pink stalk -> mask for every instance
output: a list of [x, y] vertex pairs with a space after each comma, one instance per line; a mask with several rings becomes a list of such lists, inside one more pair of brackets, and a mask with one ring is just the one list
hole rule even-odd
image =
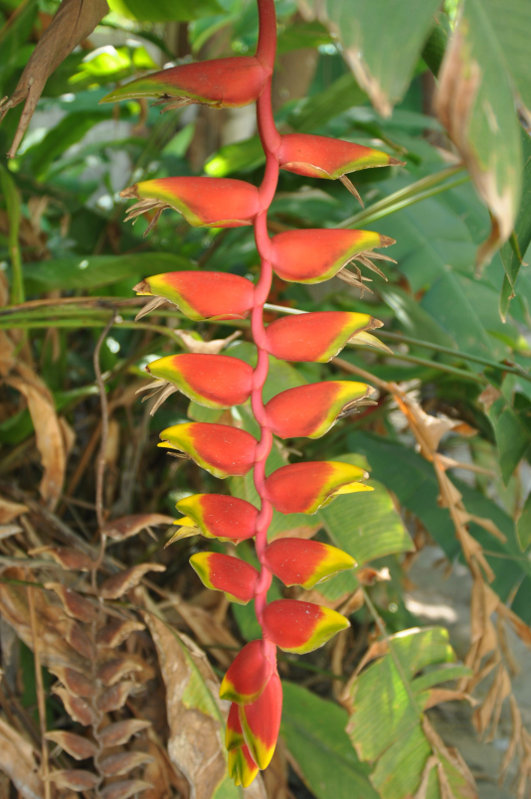
[[[265, 478], [265, 464], [271, 450], [273, 437], [268, 425], [262, 394], [268, 371], [267, 339], [263, 322], [263, 307], [270, 290], [272, 278], [271, 245], [267, 230], [267, 211], [273, 199], [278, 182], [279, 162], [276, 153], [280, 145], [281, 139], [274, 122], [271, 99], [271, 78], [270, 76], [257, 103], [257, 121], [260, 138], [266, 157], [265, 173], [259, 190], [261, 208], [254, 221], [255, 242], [260, 259], [260, 277], [255, 289], [251, 320], [251, 331], [257, 350], [257, 364], [254, 374], [251, 402], [254, 415], [260, 427], [260, 439], [257, 447], [253, 474], [254, 484], [260, 500], [260, 510], [257, 518], [255, 544], [256, 552], [261, 568], [260, 576], [255, 590], [255, 612], [261, 627], [267, 594], [272, 580], [272, 574], [265, 560], [268, 528], [272, 517], [272, 506], [266, 495]], [[258, 0], [259, 30], [257, 57], [272, 75], [276, 50], [276, 18], [274, 0]], [[274, 646], [269, 645], [266, 650], [270, 656], [274, 655]]]

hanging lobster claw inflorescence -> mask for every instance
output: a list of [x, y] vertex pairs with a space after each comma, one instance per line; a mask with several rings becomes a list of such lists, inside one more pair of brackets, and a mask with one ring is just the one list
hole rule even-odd
[[[151, 299], [149, 305], [170, 301], [192, 320], [250, 318], [251, 334], [258, 353], [256, 369], [232, 356], [188, 353], [172, 355], [153, 361], [148, 368], [153, 377], [208, 408], [226, 408], [249, 401], [259, 429], [258, 437], [228, 424], [193, 422], [174, 425], [162, 431], [160, 446], [184, 453], [217, 478], [252, 473], [259, 506], [225, 494], [196, 494], [180, 500], [176, 507], [183, 515], [171, 540], [194, 534], [235, 543], [254, 538], [258, 569], [234, 556], [204, 550], [193, 555], [190, 562], [204, 584], [238, 603], [253, 602], [263, 636], [243, 646], [221, 683], [220, 696], [231, 702], [226, 731], [229, 770], [236, 783], [246, 786], [268, 765], [274, 752], [280, 725], [283, 691], [277, 668], [277, 648], [297, 654], [311, 651], [348, 626], [348, 619], [328, 608], [294, 599], [266, 600], [273, 575], [287, 586], [309, 587], [337, 572], [356, 565], [347, 553], [322, 542], [290, 538], [267, 541], [272, 512], [312, 514], [341, 494], [372, 490], [364, 482], [368, 475], [362, 468], [339, 461], [313, 461], [284, 465], [266, 476], [266, 463], [274, 438], [319, 437], [344, 413], [371, 400], [373, 390], [364, 383], [336, 379], [284, 390], [264, 404], [262, 396], [270, 355], [291, 362], [328, 362], [349, 342], [382, 347], [372, 333], [382, 323], [365, 313], [327, 311], [287, 316], [264, 325], [263, 312], [274, 272], [283, 280], [316, 283], [339, 275], [348, 278], [348, 264], [361, 264], [381, 274], [373, 260], [390, 259], [373, 251], [393, 244], [390, 238], [371, 231], [310, 229], [289, 231], [270, 238], [267, 231], [267, 213], [274, 196], [280, 168], [305, 176], [341, 180], [357, 196], [348, 174], [356, 170], [399, 163], [387, 153], [348, 142], [304, 134], [278, 134], [271, 110], [271, 84], [276, 48], [275, 0], [259, 0], [259, 42], [254, 57], [232, 58], [175, 67], [134, 81], [110, 94], [105, 100], [152, 97], [172, 108], [192, 101], [225, 108], [256, 102], [259, 134], [266, 157], [264, 180], [258, 188], [244, 181], [204, 177], [171, 177], [140, 182], [121, 193], [136, 200], [127, 218], [153, 212], [150, 228], [164, 209], [177, 210], [192, 226], [227, 227], [253, 225], [261, 272], [257, 285], [240, 276], [218, 272], [177, 272], [146, 277], [135, 289]], [[357, 265], [350, 280], [362, 284]]]

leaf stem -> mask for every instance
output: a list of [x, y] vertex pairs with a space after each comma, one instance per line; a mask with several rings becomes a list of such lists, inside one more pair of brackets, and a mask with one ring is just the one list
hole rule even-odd
[[464, 172], [464, 168], [461, 164], [444, 169], [437, 173], [427, 176], [404, 188], [399, 190], [348, 218], [337, 226], [341, 228], [354, 228], [361, 223], [367, 223], [375, 221], [397, 211], [462, 184], [469, 180], [468, 173], [463, 174], [453, 182], [445, 183], [449, 178]]

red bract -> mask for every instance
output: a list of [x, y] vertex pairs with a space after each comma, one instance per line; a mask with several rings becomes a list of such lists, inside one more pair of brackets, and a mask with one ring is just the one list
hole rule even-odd
[[284, 438], [304, 436], [317, 438], [325, 434], [339, 415], [347, 412], [368, 399], [374, 392], [367, 384], [351, 381], [330, 381], [306, 385], [289, 389], [273, 397], [266, 405], [266, 411], [270, 427], [277, 436]]
[[331, 311], [326, 311], [283, 317], [268, 325], [266, 332], [269, 352], [279, 359], [298, 362], [327, 362], [336, 355], [344, 346], [361, 332], [381, 327], [381, 322], [366, 314]]
[[329, 608], [302, 601], [292, 600], [278, 600], [268, 604], [264, 610], [263, 623], [263, 629], [268, 638], [284, 651], [302, 654], [312, 651], [320, 647], [338, 632], [349, 627], [349, 622], [345, 617]]
[[249, 704], [240, 705], [240, 720], [245, 741], [253, 760], [260, 769], [265, 769], [269, 764], [274, 753], [279, 733], [282, 708], [282, 686], [276, 671], [270, 678], [265, 688], [256, 700]]
[[328, 504], [339, 494], [373, 490], [359, 481], [368, 477], [367, 472], [361, 468], [348, 463], [336, 461], [314, 461], [288, 465], [275, 470], [265, 481], [266, 496], [276, 509], [283, 513], [303, 513], [314, 514], [319, 508]]
[[394, 243], [393, 239], [371, 231], [360, 230], [309, 229], [290, 231], [278, 234], [271, 241], [273, 269], [283, 280], [307, 283], [316, 283], [329, 279], [346, 267], [348, 263], [360, 256], [367, 255], [375, 248], [388, 246]]
[[159, 446], [170, 449], [180, 450], [191, 456], [193, 460], [216, 477], [225, 478], [231, 475], [245, 475], [253, 465], [257, 442], [249, 433], [227, 425], [196, 422], [179, 424], [165, 429], [160, 434], [162, 441]]
[[262, 640], [255, 640], [245, 645], [235, 658], [224, 677], [220, 689], [220, 698], [240, 703], [248, 703], [254, 701], [263, 691], [276, 667], [274, 660], [267, 656], [266, 649]]
[[123, 190], [121, 196], [139, 200], [128, 209], [126, 219], [133, 219], [146, 212], [155, 211], [155, 215], [150, 225], [151, 229], [164, 209], [171, 208], [181, 213], [189, 224], [196, 227], [236, 227], [250, 224], [260, 209], [259, 194], [255, 186], [240, 180], [203, 177], [170, 177], [143, 181]]
[[265, 561], [272, 573], [282, 581], [286, 586], [300, 585], [307, 589], [312, 587], [319, 582], [342, 570], [354, 568], [355, 562], [351, 556], [339, 549], [322, 542], [318, 541], [287, 537], [278, 539], [269, 544], [265, 553]]
[[[175, 522], [184, 528], [184, 536], [199, 532], [208, 538], [216, 538], [237, 542], [251, 538], [255, 533], [258, 510], [247, 501], [231, 496], [216, 494], [196, 494], [180, 500], [176, 505], [177, 510], [186, 515]], [[192, 532], [187, 532], [192, 527]]]
[[192, 320], [244, 318], [253, 305], [254, 295], [254, 285], [248, 280], [239, 276], [223, 272], [209, 272], [181, 271], [182, 272], [162, 273], [147, 278], [133, 288], [139, 295], [154, 296], [165, 299], [177, 305], [182, 312]]
[[346, 141], [333, 139], [328, 137], [299, 133], [282, 135], [279, 156], [280, 167], [291, 172], [305, 176], [329, 179], [340, 179], [352, 193], [359, 197], [357, 192], [345, 175], [352, 172], [368, 168], [402, 164], [402, 162], [390, 156], [385, 152]]
[[146, 369], [155, 377], [169, 381], [177, 385], [186, 396], [204, 406], [215, 408], [223, 408], [244, 403], [251, 393], [253, 371], [251, 366], [238, 358], [222, 355], [183, 353], [162, 358], [151, 362]]
[[235, 57], [181, 65], [156, 72], [133, 81], [110, 92], [99, 102], [107, 102], [154, 97], [158, 99], [159, 104], [164, 104], [168, 110], [192, 103], [199, 103], [219, 107], [236, 107], [246, 105], [256, 100], [261, 93], [270, 72], [256, 57]]
[[229, 599], [241, 604], [245, 604], [253, 598], [259, 574], [255, 568], [241, 559], [214, 552], [199, 552], [191, 556], [190, 563], [205, 586], [208, 588], [224, 592]]

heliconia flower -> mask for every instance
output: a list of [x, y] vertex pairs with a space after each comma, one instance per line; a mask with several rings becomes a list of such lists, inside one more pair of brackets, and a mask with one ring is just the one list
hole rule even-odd
[[283, 135], [279, 153], [280, 167], [288, 171], [305, 176], [329, 179], [339, 179], [359, 198], [358, 194], [345, 174], [371, 167], [376, 167], [402, 164], [402, 162], [382, 151], [350, 142], [311, 134], [295, 133]]
[[137, 217], [146, 212], [154, 210], [155, 215], [149, 226], [148, 231], [154, 225], [164, 209], [171, 208], [181, 213], [189, 224], [195, 227], [201, 226], [212, 227], [235, 227], [250, 224], [260, 209], [259, 195], [256, 187], [244, 181], [227, 178], [195, 177], [168, 177], [144, 181], [122, 190], [121, 196], [139, 200], [127, 210], [126, 221]]
[[256, 531], [256, 523], [258, 511], [252, 504], [246, 501], [229, 495], [213, 494], [196, 494], [180, 500], [176, 505], [177, 510], [186, 515], [175, 522], [186, 530], [192, 528], [192, 533], [177, 534], [176, 537], [183, 537], [199, 532], [207, 538], [216, 538], [238, 542], [253, 537]]
[[[266, 605], [263, 616], [263, 624], [264, 634], [280, 648], [285, 651], [301, 654], [309, 652], [320, 647], [338, 632], [347, 628], [350, 624], [345, 617], [333, 610], [326, 607], [303, 601], [286, 599], [288, 600], [277, 600]], [[245, 732], [245, 727], [240, 715], [241, 722]]]
[[225, 742], [226, 749], [229, 751], [245, 744], [242, 729], [239, 717], [239, 708], [237, 703], [231, 702], [226, 725]]
[[233, 780], [236, 786], [240, 785], [244, 788], [248, 787], [253, 781], [258, 773], [258, 768], [251, 755], [247, 746], [244, 743], [242, 746], [231, 748], [228, 752], [228, 771], [229, 775]]
[[277, 539], [267, 546], [265, 553], [265, 563], [275, 576], [281, 580], [286, 586], [300, 585], [307, 589], [340, 571], [353, 568], [356, 564], [355, 560], [345, 552], [338, 548], [319, 541], [287, 537]]
[[266, 336], [270, 353], [280, 360], [312, 362], [327, 362], [336, 355], [349, 341], [353, 341], [360, 332], [381, 327], [383, 323], [367, 314], [336, 311], [323, 311], [283, 317], [272, 322], [266, 329]]
[[266, 412], [272, 432], [282, 438], [286, 438], [303, 436], [317, 438], [325, 434], [339, 415], [343, 415], [358, 405], [373, 402], [369, 398], [375, 391], [366, 384], [354, 381], [326, 381], [301, 386], [286, 390], [273, 397], [266, 405]]
[[[219, 272], [178, 271], [158, 274], [147, 278], [135, 286], [134, 290], [141, 296], [153, 296], [167, 300], [175, 304], [191, 320], [244, 318], [254, 304], [254, 287], [252, 282], [243, 277], [229, 273]], [[139, 316], [145, 314], [148, 309], [145, 309]], [[153, 303], [149, 309], [160, 303]]]
[[99, 102], [107, 102], [154, 97], [158, 99], [158, 104], [166, 104], [166, 110], [177, 108], [191, 103], [199, 103], [217, 107], [237, 107], [249, 104], [258, 98], [270, 73], [255, 57], [234, 57], [180, 65], [159, 71], [137, 79], [110, 92]]
[[213, 355], [208, 354], [182, 353], [161, 358], [151, 362], [146, 368], [154, 377], [169, 381], [177, 385], [186, 396], [204, 406], [214, 408], [225, 408], [244, 403], [249, 397], [252, 386], [253, 368], [239, 358], [219, 354]]
[[265, 479], [266, 496], [280, 513], [304, 513], [313, 514], [320, 508], [327, 505], [338, 495], [373, 490], [359, 481], [368, 477], [367, 472], [363, 469], [348, 463], [337, 461], [309, 461], [280, 467]]
[[239, 558], [215, 552], [198, 552], [191, 556], [190, 563], [205, 586], [209, 589], [223, 591], [229, 600], [242, 604], [248, 603], [253, 597], [259, 575], [258, 571], [251, 565]]
[[386, 256], [370, 252], [377, 247], [387, 247], [394, 243], [393, 239], [372, 231], [331, 229], [307, 229], [283, 232], [273, 237], [271, 241], [272, 254], [271, 258], [274, 270], [283, 280], [306, 283], [316, 283], [329, 279], [346, 267], [348, 263], [358, 258], [365, 266], [375, 269], [370, 257], [388, 260]]
[[238, 654], [225, 674], [220, 687], [220, 698], [243, 704], [255, 701], [264, 690], [276, 668], [275, 655], [268, 653], [268, 644], [261, 639], [248, 642]]
[[271, 676], [265, 688], [256, 700], [252, 703], [239, 706], [240, 721], [245, 740], [253, 760], [260, 769], [265, 769], [269, 764], [274, 753], [279, 733], [282, 708], [282, 685], [276, 670]]
[[253, 465], [257, 443], [253, 436], [245, 431], [227, 425], [211, 423], [193, 422], [174, 425], [162, 431], [160, 435], [162, 440], [158, 447], [179, 450], [185, 452], [199, 465], [217, 477], [224, 478], [233, 475], [245, 475]]

